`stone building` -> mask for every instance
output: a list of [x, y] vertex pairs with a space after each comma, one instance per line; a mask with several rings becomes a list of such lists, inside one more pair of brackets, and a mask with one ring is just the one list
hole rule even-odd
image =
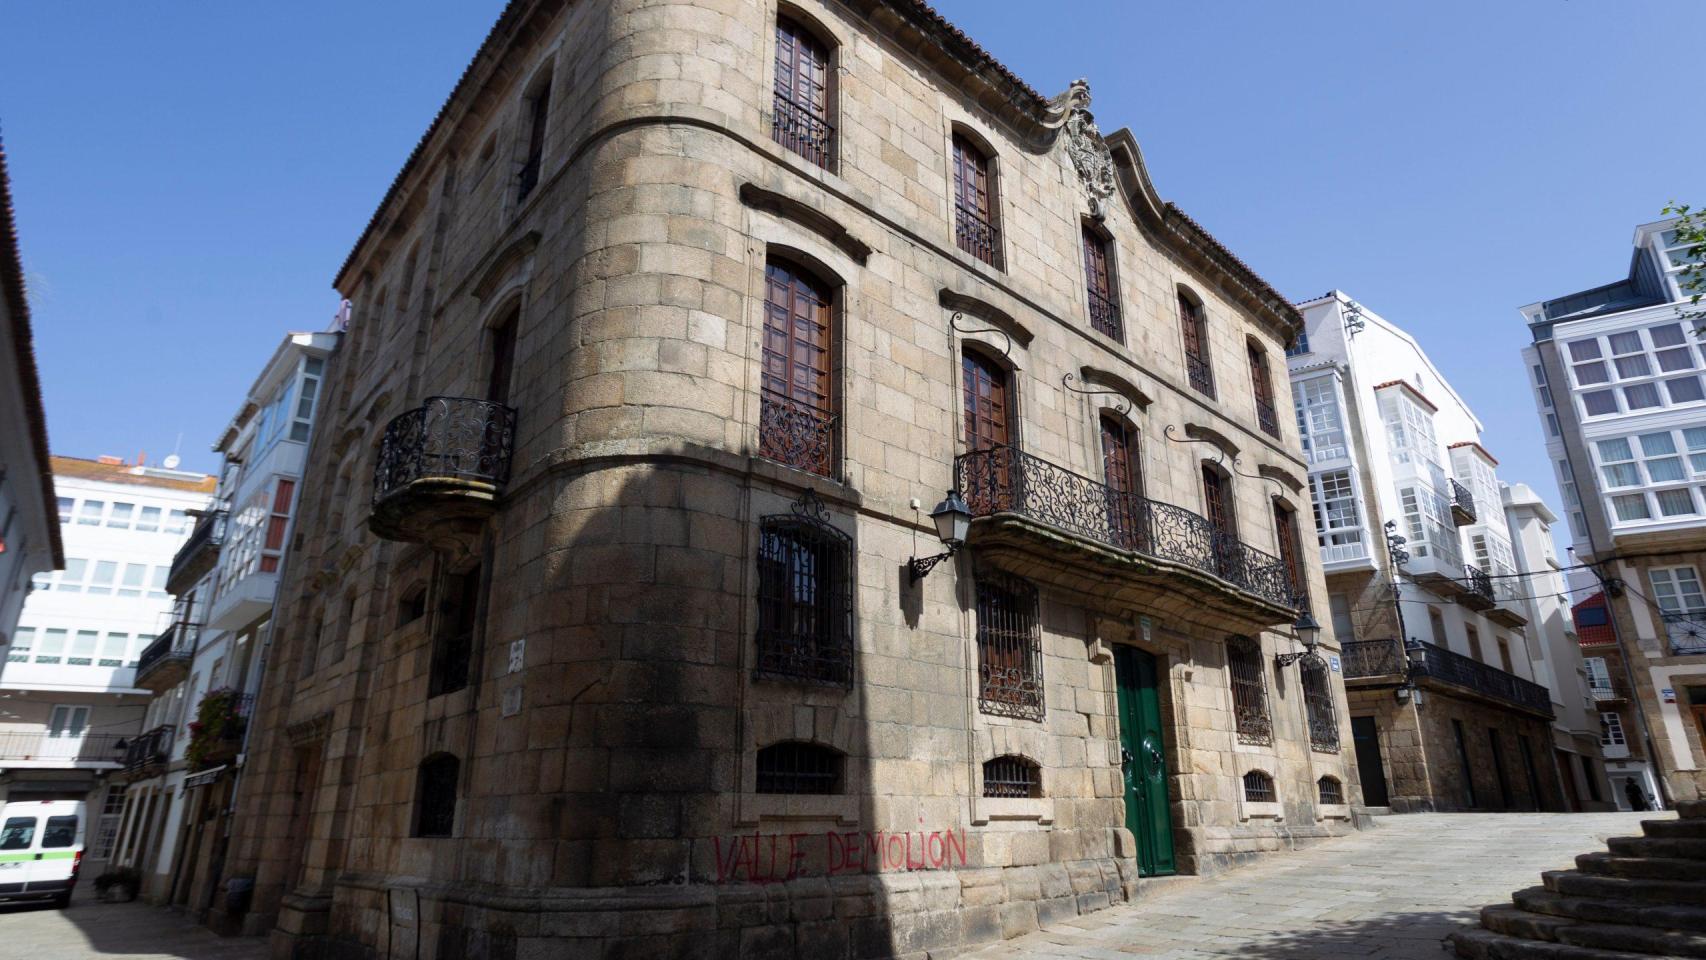
[[1481, 443], [1482, 425], [1411, 334], [1337, 290], [1299, 305], [1308, 326], [1289, 359], [1297, 418], [1308, 460], [1314, 513], [1333, 629], [1342, 647], [1364, 801], [1399, 812], [1482, 809], [1565, 809], [1556, 764], [1549, 762], [1555, 699], [1581, 696], [1574, 656], [1568, 692], [1554, 693], [1534, 666], [1547, 655], [1529, 595], [1563, 591], [1555, 568], [1518, 569], [1493, 455]]
[[1131, 133], [1098, 134], [1085, 84], [1045, 100], [916, 0], [782, 3], [516, 0], [507, 7], [335, 278], [355, 312], [331, 363], [313, 440], [216, 923], [273, 936], [279, 955], [490, 956], [542, 955], [901, 956], [997, 939], [1132, 896], [1145, 875], [1207, 872], [1351, 827], [1357, 789], [1332, 638], [1318, 655], [1299, 603], [1325, 618], [1318, 554], [1299, 547], [1306, 478], [1294, 425], [1275, 410], [1298, 312], [1193, 221], [1156, 196]]
[[1673, 219], [1640, 225], [1635, 231], [1625, 278], [1521, 308], [1534, 342], [1522, 351], [1570, 517], [1578, 559], [1591, 564], [1603, 582], [1629, 691], [1640, 709], [1633, 713], [1648, 757], [1661, 773], [1661, 801], [1706, 799], [1706, 593], [1701, 584], [1706, 555], [1706, 358], [1683, 310], [1693, 293], [1684, 287], [1690, 245], [1678, 239]]
[[[1589, 696], [1594, 705], [1609, 788], [1605, 801], [1619, 810], [1633, 810], [1645, 803], [1647, 809], [1655, 809], [1660, 792], [1647, 750], [1631, 689], [1628, 669], [1610, 619], [1610, 610], [1603, 591], [1596, 591], [1572, 607], [1571, 611], [1582, 653]], [[1599, 800], [1598, 788], [1590, 784], [1592, 799]]]

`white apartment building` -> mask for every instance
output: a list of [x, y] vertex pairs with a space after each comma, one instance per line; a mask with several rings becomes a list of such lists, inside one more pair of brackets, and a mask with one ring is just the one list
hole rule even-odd
[[160, 747], [120, 775], [128, 782], [114, 862], [135, 867], [143, 874], [142, 896], [202, 913], [210, 906], [226, 841], [231, 798], [241, 767], [242, 749], [262, 671], [274, 594], [284, 559], [315, 409], [328, 355], [338, 342], [336, 333], [293, 333], [282, 339], [213, 449], [224, 457], [214, 502], [196, 517], [194, 530], [170, 563], [162, 587], [173, 596], [169, 628], [137, 678], [154, 695], [146, 709], [142, 740]]
[[37, 573], [56, 569], [64, 561], [61, 535], [54, 511], [54, 495], [43, 406], [33, 348], [30, 315], [12, 212], [9, 181], [4, 150], [0, 145], [0, 647], [8, 644], [29, 590], [29, 582]]
[[1307, 335], [1287, 354], [1300, 432], [1311, 470], [1309, 480], [1335, 635], [1341, 640], [1360, 773], [1367, 803], [1399, 810], [1565, 809], [1566, 794], [1553, 756], [1554, 671], [1536, 672], [1534, 663], [1547, 660], [1547, 646], [1537, 639], [1527, 580], [1519, 569], [1492, 453], [1481, 443], [1482, 425], [1411, 335], [1338, 291], [1301, 304]]
[[0, 798], [85, 799], [105, 816], [90, 832], [87, 860], [106, 859], [117, 827], [117, 792], [106, 789], [112, 773], [122, 769], [136, 748], [149, 693], [136, 685], [137, 667], [171, 605], [165, 586], [173, 554], [189, 530], [189, 514], [206, 506], [215, 484], [212, 476], [129, 464], [111, 456], [93, 460], [54, 456], [52, 462], [59, 521], [64, 531], [65, 562], [61, 570], [36, 575], [0, 672]]
[[1625, 676], [1606, 679], [1624, 683], [1641, 709], [1630, 715], [1640, 729], [1619, 731], [1623, 738], [1640, 737], [1644, 755], [1657, 764], [1670, 799], [1684, 800], [1706, 795], [1706, 595], [1701, 582], [1706, 556], [1706, 351], [1682, 310], [1688, 297], [1680, 282], [1687, 247], [1677, 240], [1672, 219], [1636, 227], [1627, 276], [1617, 281], [1520, 308], [1535, 340], [1523, 353], [1579, 558], [1593, 562], [1604, 581], [1613, 636], [1620, 645]]

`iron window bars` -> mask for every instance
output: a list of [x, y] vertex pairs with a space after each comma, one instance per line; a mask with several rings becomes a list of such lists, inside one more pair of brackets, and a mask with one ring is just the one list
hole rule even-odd
[[1296, 601], [1289, 572], [1281, 559], [1261, 551], [1214, 527], [1206, 518], [1180, 507], [1112, 489], [1106, 485], [1005, 445], [973, 451], [956, 459], [956, 485], [976, 518], [1004, 512], [1020, 514], [1094, 541], [1206, 572], [1266, 601], [1293, 609]]
[[1276, 796], [1274, 782], [1270, 775], [1260, 770], [1251, 770], [1243, 775], [1244, 798], [1246, 802], [1272, 803], [1276, 801]]
[[1317, 782], [1320, 803], [1324, 805], [1341, 805], [1345, 803], [1341, 781], [1331, 776], [1323, 776]]
[[1311, 654], [1301, 659], [1300, 675], [1305, 704], [1310, 744], [1312, 749], [1318, 752], [1337, 753], [1340, 747], [1338, 721], [1334, 710], [1327, 664], [1320, 656]]
[[1025, 580], [990, 572], [978, 574], [976, 584], [977, 612], [976, 634], [979, 668], [979, 709], [986, 713], [1040, 721], [1044, 718], [1044, 697], [1037, 589]]
[[756, 760], [756, 791], [761, 794], [797, 794], [828, 795], [840, 792], [842, 758], [838, 752], [825, 746], [797, 741], [783, 741], [758, 750]]
[[758, 605], [755, 676], [849, 685], [852, 679], [853, 613], [852, 538], [828, 522], [826, 508], [809, 490], [784, 513], [761, 517], [758, 562]]
[[1272, 722], [1266, 699], [1264, 661], [1258, 644], [1248, 637], [1227, 637], [1226, 647], [1237, 737], [1241, 743], [1267, 745], [1273, 742]]
[[759, 431], [759, 455], [776, 462], [825, 477], [831, 476], [833, 462], [835, 415], [815, 405], [790, 398], [772, 390], [762, 390]]
[[983, 796], [987, 798], [1033, 798], [1041, 796], [1040, 771], [1038, 765], [1021, 756], [1013, 755], [1003, 755], [983, 762]]

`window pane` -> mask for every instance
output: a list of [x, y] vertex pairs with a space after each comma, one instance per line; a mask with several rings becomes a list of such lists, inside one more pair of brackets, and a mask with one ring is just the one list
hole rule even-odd
[[128, 649], [129, 637], [127, 633], [108, 632], [105, 636], [101, 649], [101, 658], [106, 659], [123, 659]]
[[1602, 467], [1602, 472], [1608, 487], [1638, 486], [1642, 482], [1638, 468], [1632, 463], [1609, 464]]
[[87, 560], [80, 558], [69, 558], [65, 559], [65, 566], [59, 575], [62, 583], [80, 584], [86, 576]]
[[88, 630], [78, 630], [75, 635], [69, 652], [72, 657], [82, 659], [93, 657], [96, 647], [99, 635], [98, 631]]
[[1686, 479], [1680, 458], [1672, 457], [1648, 460], [1645, 465], [1650, 479], [1654, 483], [1680, 481]]
[[1584, 385], [1602, 383], [1607, 381], [1609, 377], [1605, 363], [1597, 361], [1578, 365], [1573, 368], [1576, 380], [1579, 385]]
[[1657, 356], [1660, 369], [1666, 372], [1689, 369], [1694, 366], [1693, 356], [1687, 347], [1659, 351]]
[[1651, 375], [1651, 369], [1644, 354], [1616, 358], [1615, 363], [1620, 378], [1627, 379]]
[[1698, 401], [1706, 397], [1703, 393], [1699, 378], [1693, 376], [1669, 380], [1665, 382], [1671, 403], [1675, 404]]
[[18, 627], [15, 631], [11, 645], [13, 653], [29, 651], [34, 645], [35, 627]]
[[1664, 516], [1676, 516], [1694, 514], [1695, 506], [1691, 491], [1687, 488], [1658, 491], [1657, 498], [1660, 514]]
[[47, 628], [42, 633], [42, 642], [38, 652], [45, 655], [57, 656], [64, 651], [68, 635], [68, 630], [56, 628]]
[[1660, 406], [1661, 403], [1656, 385], [1650, 383], [1646, 383], [1624, 388], [1624, 399], [1629, 409], [1634, 410]]
[[74, 503], [72, 498], [58, 497], [57, 502], [59, 518], [62, 523], [71, 523]]
[[107, 521], [107, 526], [122, 529], [129, 529], [134, 509], [134, 504], [122, 502], [114, 502]]
[[1584, 394], [1582, 398], [1587, 415], [1592, 416], [1611, 414], [1618, 412], [1618, 408], [1614, 392], [1607, 390], [1603, 390]]
[[1640, 435], [1639, 438], [1644, 456], [1651, 457], [1675, 454], [1677, 452], [1672, 435], [1668, 431]]
[[1628, 520], [1647, 519], [1651, 516], [1644, 496], [1639, 494], [1612, 497], [1612, 501], [1618, 520]]
[[110, 593], [111, 586], [117, 576], [118, 566], [115, 561], [97, 561], [93, 578], [88, 589], [89, 593]]
[[157, 507], [143, 506], [136, 524], [135, 530], [151, 532], [158, 530], [161, 516], [161, 508]]
[[1669, 347], [1683, 345], [1686, 340], [1680, 324], [1672, 323], [1650, 328], [1648, 332], [1655, 347]]
[[1627, 438], [1617, 438], [1601, 441], [1597, 444], [1601, 460], [1605, 462], [1625, 461], [1634, 459], [1632, 449]]
[[172, 533], [182, 533], [186, 528], [186, 515], [183, 510], [175, 509], [170, 512], [168, 521], [166, 527], [166, 531]]
[[1617, 355], [1637, 353], [1644, 349], [1638, 331], [1626, 331], [1612, 334], [1608, 337], [1612, 352]]
[[1568, 345], [1573, 361], [1581, 361], [1599, 358], [1602, 354], [1597, 338], [1572, 342]]
[[103, 514], [105, 505], [104, 501], [87, 500], [81, 503], [78, 523], [82, 525], [99, 525]]

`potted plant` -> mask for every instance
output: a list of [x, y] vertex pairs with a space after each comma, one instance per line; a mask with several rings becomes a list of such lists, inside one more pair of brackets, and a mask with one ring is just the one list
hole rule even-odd
[[244, 698], [231, 688], [222, 688], [207, 693], [198, 705], [196, 719], [187, 725], [191, 740], [184, 753], [190, 769], [197, 770], [205, 768], [235, 749], [240, 740], [247, 721], [243, 713]]
[[127, 902], [135, 899], [141, 884], [141, 875], [134, 867], [125, 866], [109, 870], [96, 877], [93, 882], [99, 899], [108, 902]]

